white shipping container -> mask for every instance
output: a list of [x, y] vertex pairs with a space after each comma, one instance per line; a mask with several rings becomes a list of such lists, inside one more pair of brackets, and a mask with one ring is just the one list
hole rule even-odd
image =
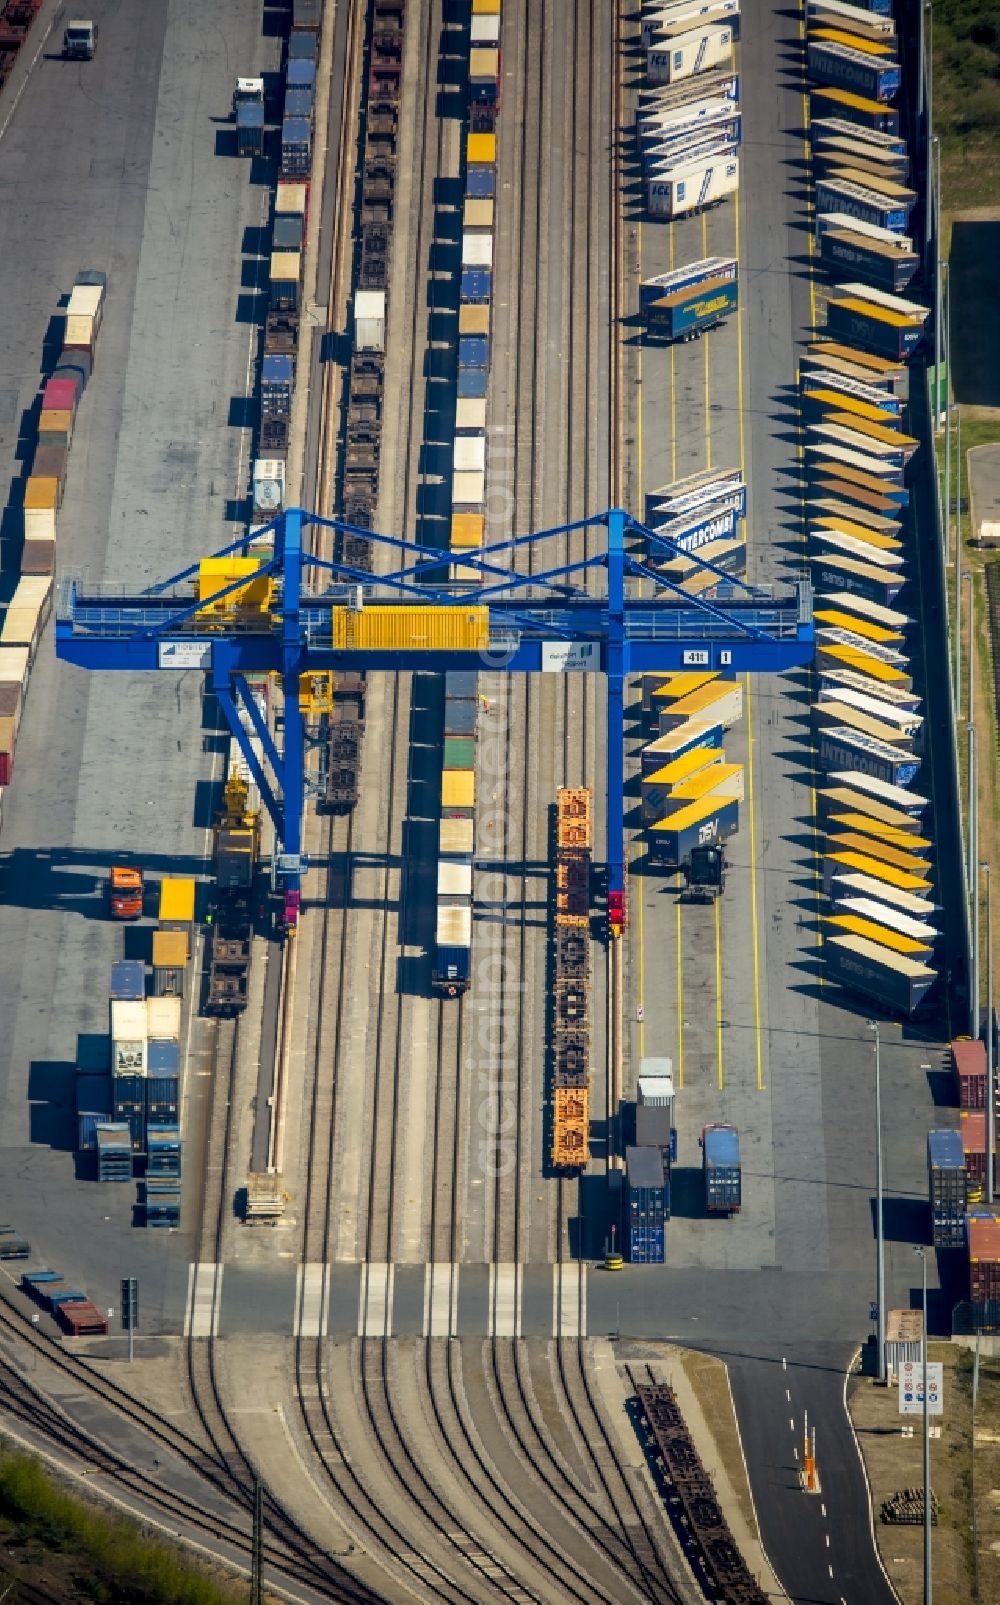
[[307, 187], [305, 183], [283, 180], [279, 180], [276, 188], [275, 211], [276, 215], [305, 216], [307, 204]]
[[34, 658], [42, 628], [38, 608], [25, 606], [16, 607], [12, 604], [3, 615], [0, 630], [0, 648], [13, 647], [26, 649], [29, 655], [29, 664]]
[[50, 576], [24, 576], [17, 583], [10, 604], [12, 608], [34, 608], [38, 610], [42, 623], [46, 622], [51, 610], [52, 580]]
[[56, 540], [56, 516], [54, 508], [25, 508], [24, 513], [24, 536], [26, 540], [43, 539]]
[[691, 719], [730, 728], [743, 717], [743, 687], [741, 682], [718, 681], [706, 686], [698, 694], [698, 708], [689, 707], [690, 698], [683, 698], [679, 702], [661, 708], [659, 714], [659, 735], [665, 736], [675, 729], [682, 727]]
[[130, 1075], [145, 1076], [147, 1072], [147, 1045], [144, 1039], [120, 1039], [112, 1038], [112, 1075]]
[[111, 999], [110, 1004], [110, 1029], [112, 1040], [116, 1042], [138, 1041], [145, 1042], [147, 1035], [147, 1017], [145, 1000], [133, 1000]]
[[854, 536], [848, 535], [836, 530], [823, 530], [815, 529], [810, 534], [810, 542], [817, 547], [833, 549], [877, 566], [892, 570], [901, 570], [904, 566], [903, 558], [899, 553], [883, 549]]
[[465, 232], [462, 237], [462, 267], [482, 267], [491, 268], [493, 260], [493, 237], [491, 232]]
[[868, 774], [851, 771], [839, 771], [830, 774], [828, 778], [831, 784], [849, 786], [856, 790], [865, 792], [880, 801], [911, 813], [923, 813], [929, 806], [929, 799], [909, 789], [891, 784]]
[[256, 459], [253, 466], [253, 498], [255, 510], [265, 515], [279, 513], [284, 506], [286, 463], [280, 459]]
[[439, 899], [464, 898], [472, 898], [472, 863], [446, 858], [439, 860], [438, 866], [437, 893]]
[[739, 180], [739, 161], [734, 155], [709, 162], [675, 169], [672, 178], [652, 177], [647, 182], [647, 198], [648, 208], [652, 216], [670, 218], [679, 217], [720, 201], [737, 191]]
[[77, 285], [72, 289], [66, 311], [67, 317], [83, 317], [92, 319], [93, 332], [95, 337], [99, 330], [103, 313], [104, 287], [100, 285]]
[[820, 685], [823, 690], [834, 692], [839, 688], [848, 689], [879, 698], [898, 707], [916, 711], [921, 705], [922, 699], [911, 690], [877, 680], [859, 671], [843, 668], [820, 668]]
[[459, 397], [457, 401], [455, 427], [461, 431], [484, 430], [486, 426], [487, 404], [486, 398]]
[[486, 443], [484, 434], [456, 436], [453, 441], [453, 468], [456, 473], [484, 473], [486, 462]]
[[881, 924], [903, 936], [933, 946], [939, 935], [934, 926], [892, 907], [886, 902], [851, 895], [847, 897], [835, 896], [834, 907], [836, 912], [856, 915], [860, 918]]
[[929, 922], [935, 914], [940, 913], [940, 907], [931, 900], [856, 871], [837, 873], [832, 880], [832, 896], [835, 901], [850, 895], [880, 901], [916, 919]]
[[494, 15], [473, 15], [471, 19], [470, 46], [474, 47], [495, 46], [499, 45], [500, 31], [500, 17], [498, 13]]
[[903, 252], [913, 251], [912, 238], [894, 231], [842, 213], [822, 213], [817, 215], [815, 236], [818, 244], [825, 234], [832, 231], [847, 231], [864, 237], [878, 243], [888, 245]]
[[385, 343], [386, 297], [384, 290], [356, 290], [354, 305], [355, 348], [359, 350], [371, 350], [384, 351]]
[[472, 920], [472, 910], [471, 905], [452, 907], [438, 905], [437, 909], [436, 930], [436, 944], [440, 946], [462, 948], [471, 948]]
[[452, 484], [452, 508], [468, 508], [481, 509], [485, 501], [485, 473], [481, 471], [462, 471], [453, 473]]
[[661, 46], [654, 44], [647, 49], [646, 62], [647, 77], [651, 83], [672, 83], [715, 68], [731, 66], [733, 57], [733, 30], [730, 24], [713, 24], [674, 36]]
[[154, 997], [146, 1000], [147, 1036], [150, 1040], [161, 1040], [178, 1041], [180, 1037], [181, 1019], [181, 999], [177, 997]]
[[823, 702], [836, 702], [843, 707], [856, 708], [859, 712], [897, 728], [901, 735], [914, 736], [923, 724], [923, 718], [911, 708], [898, 706], [878, 696], [863, 694], [856, 690], [840, 686], [828, 693], [821, 690], [819, 699]]

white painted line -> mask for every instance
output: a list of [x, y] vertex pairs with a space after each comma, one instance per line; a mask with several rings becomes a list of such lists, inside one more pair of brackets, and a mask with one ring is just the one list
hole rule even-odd
[[383, 1262], [367, 1262], [362, 1267], [359, 1305], [358, 1336], [379, 1338], [392, 1336], [392, 1315], [394, 1284], [394, 1265]]
[[826, 1508], [825, 1504], [821, 1504], [821, 1513], [824, 1518], [826, 1518], [827, 1514]]
[[493, 1264], [490, 1285], [490, 1334], [496, 1337], [521, 1337], [521, 1308], [522, 1266], [515, 1263], [505, 1262]]
[[793, 1416], [790, 1420], [790, 1429], [794, 1434], [795, 1430], [795, 1424]]
[[790, 1402], [790, 1390], [786, 1389], [786, 1402]]
[[193, 1304], [193, 1292], [196, 1270], [196, 1266], [192, 1261], [188, 1268], [188, 1277], [183, 1330], [183, 1336], [187, 1339], [191, 1334], [191, 1319]]
[[321, 1262], [313, 1262], [297, 1266], [296, 1294], [293, 1333], [295, 1337], [308, 1338], [323, 1338], [327, 1333], [329, 1297], [328, 1266]]
[[797, 1463], [799, 1457], [799, 1453], [798, 1448], [796, 1445], [793, 1449], [794, 1457]]
[[574, 1339], [586, 1336], [585, 1300], [586, 1284], [585, 1278], [586, 1268], [580, 1261], [553, 1266], [553, 1283], [555, 1308], [553, 1334], [557, 1338]]
[[828, 1572], [831, 1579], [832, 1579], [834, 1574], [832, 1564], [828, 1565]]
[[787, 1372], [787, 1360], [784, 1356], [782, 1359], [782, 1365], [783, 1371]]
[[448, 1262], [428, 1264], [425, 1268], [424, 1308], [424, 1337], [453, 1337], [457, 1330], [457, 1314], [459, 1266]]
[[192, 1337], [216, 1337], [218, 1332], [221, 1298], [221, 1289], [224, 1266], [220, 1263], [204, 1262], [191, 1267], [189, 1273], [189, 1296], [188, 1309], [185, 1325], [185, 1335]]

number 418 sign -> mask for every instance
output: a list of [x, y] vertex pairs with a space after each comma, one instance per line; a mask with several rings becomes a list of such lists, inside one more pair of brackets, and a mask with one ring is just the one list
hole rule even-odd
[[[921, 1361], [902, 1361], [899, 1370], [899, 1412], [903, 1415], [923, 1415], [923, 1394], [924, 1366]], [[940, 1416], [943, 1412], [943, 1364], [932, 1361], [926, 1365], [927, 1379], [928, 1415]]]

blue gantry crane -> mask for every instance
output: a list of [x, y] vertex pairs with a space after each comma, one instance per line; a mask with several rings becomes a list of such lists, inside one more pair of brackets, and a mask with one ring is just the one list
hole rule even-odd
[[[814, 651], [811, 587], [805, 577], [778, 588], [749, 586], [619, 509], [461, 554], [464, 570], [478, 570], [478, 580], [454, 582], [449, 553], [293, 508], [268, 525], [153, 587], [131, 595], [65, 578], [58, 589], [56, 656], [86, 669], [130, 672], [203, 670], [248, 763], [275, 828], [288, 909], [297, 908], [305, 789], [304, 702], [311, 677], [337, 670], [559, 672], [601, 672], [607, 683], [607, 818], [609, 923], [617, 935], [625, 923], [624, 758], [624, 684], [629, 674], [695, 668], [776, 673], [811, 661]], [[311, 527], [369, 539], [400, 566], [375, 576], [311, 552], [304, 538]], [[247, 675], [280, 675], [284, 693], [283, 740], [279, 750], [248, 688]], [[683, 554], [713, 576], [711, 596], [692, 596], [651, 565]], [[589, 554], [574, 561], [553, 561], [554, 542], [586, 531]], [[262, 769], [240, 716], [243, 708], [267, 761]]]

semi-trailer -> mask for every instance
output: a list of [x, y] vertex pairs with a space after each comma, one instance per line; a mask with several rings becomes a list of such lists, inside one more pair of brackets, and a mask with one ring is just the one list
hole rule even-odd
[[737, 261], [733, 258], [710, 258], [645, 282], [640, 286], [640, 309], [648, 323], [663, 333], [665, 340], [690, 340], [719, 325], [738, 307]]
[[746, 509], [746, 485], [742, 469], [736, 468], [704, 469], [650, 493], [646, 504], [666, 518], [681, 517], [735, 496], [741, 498], [741, 515]]
[[846, 138], [857, 142], [859, 147], [888, 152], [901, 157], [908, 157], [908, 146], [905, 137], [898, 133], [880, 131], [844, 117], [832, 116], [815, 118], [810, 122], [809, 133], [811, 143], [814, 147], [832, 141]]
[[689, 719], [683, 724], [647, 744], [641, 751], [640, 760], [642, 774], [647, 776], [695, 747], [722, 748], [724, 733], [722, 723], [708, 717], [701, 719]]
[[894, 954], [929, 963], [933, 957], [933, 943], [914, 939], [878, 922], [852, 914], [837, 913], [823, 917], [823, 925], [829, 927], [834, 934], [859, 937], [870, 941]]
[[851, 482], [850, 476], [862, 476], [852, 480], [862, 488], [885, 494], [892, 490], [898, 491], [901, 504], [905, 505], [906, 490], [902, 463], [892, 460], [892, 454], [860, 449], [842, 443], [842, 438], [830, 436], [828, 426], [806, 426], [806, 471], [811, 476], [820, 476], [832, 470], [839, 471], [845, 482]]
[[835, 786], [848, 785], [870, 797], [875, 801], [905, 812], [917, 821], [930, 805], [929, 799], [913, 791], [908, 784], [894, 783], [869, 771], [845, 770], [841, 772], [831, 772], [827, 778]]
[[820, 85], [810, 89], [810, 122], [830, 117], [840, 118], [877, 131], [898, 135], [900, 130], [899, 113], [895, 108], [876, 98], [832, 85]]
[[683, 868], [694, 848], [724, 843], [739, 829], [739, 804], [736, 800], [719, 802], [711, 797], [690, 804], [667, 820], [659, 821], [650, 827], [647, 836], [650, 863]]
[[901, 359], [910, 357], [923, 339], [923, 318], [899, 313], [853, 296], [837, 296], [829, 300], [827, 307], [828, 326], [833, 333], [866, 346], [877, 353], [884, 353]]
[[833, 269], [845, 269], [862, 274], [874, 285], [894, 291], [903, 289], [911, 282], [919, 269], [920, 259], [914, 252], [867, 239], [858, 233], [831, 229], [822, 236], [820, 253], [822, 262]]
[[898, 808], [892, 807], [863, 792], [857, 787], [846, 784], [826, 787], [817, 793], [817, 805], [820, 817], [826, 820], [839, 818], [845, 814], [866, 817], [871, 821], [871, 829], [878, 825], [887, 826], [897, 833], [897, 841], [902, 834], [915, 836], [919, 834], [920, 825], [919, 817]]
[[718, 154], [675, 167], [668, 178], [651, 176], [647, 181], [647, 205], [652, 216], [672, 219], [690, 214], [720, 203], [739, 189], [739, 162], [732, 145], [727, 145]]
[[890, 743], [879, 741], [846, 725], [823, 728], [819, 733], [817, 758], [820, 769], [829, 775], [845, 773], [871, 776], [895, 788], [904, 788], [914, 779], [920, 766], [919, 758]]
[[646, 72], [649, 82], [671, 84], [704, 71], [732, 67], [734, 34], [732, 24], [728, 23], [705, 23], [663, 39], [662, 45], [658, 37], [646, 50]]
[[738, 22], [741, 0], [678, 0], [673, 4], [662, 4], [643, 9], [641, 25], [641, 38], [643, 47], [648, 49], [658, 34], [672, 31], [705, 18], [725, 20], [730, 27], [735, 27]]
[[817, 179], [815, 186], [815, 203], [817, 214], [837, 214], [901, 234], [906, 230], [910, 213], [917, 197], [915, 192], [900, 185], [885, 186], [885, 182], [869, 174], [848, 175], [855, 170], [845, 169], [834, 171]]
[[726, 1123], [712, 1123], [703, 1128], [701, 1138], [705, 1208], [708, 1213], [731, 1215], [740, 1212], [742, 1200], [740, 1147], [738, 1129]]
[[816, 584], [838, 584], [859, 594], [886, 603], [894, 601], [900, 594], [907, 583], [905, 574], [898, 570], [887, 569], [846, 555], [819, 553], [810, 555]]
[[[809, 387], [803, 386], [801, 398], [801, 409], [805, 423], [832, 422], [836, 414], [849, 413], [852, 418], [861, 419], [890, 428], [899, 429], [900, 412], [883, 406], [880, 398], [876, 401], [861, 398], [849, 392], [817, 385], [810, 375]], [[875, 396], [881, 398], [882, 392], [874, 391]]]
[[743, 717], [743, 682], [718, 678], [661, 709], [659, 713], [660, 731], [661, 736], [685, 724], [690, 720], [704, 720], [730, 728]]
[[883, 882], [896, 889], [925, 897], [933, 890], [932, 884], [925, 876], [898, 869], [884, 860], [870, 858], [854, 851], [828, 851], [824, 853], [821, 869], [822, 884], [825, 895], [830, 896], [836, 878], [848, 874], [856, 874], [874, 882]]
[[889, 42], [895, 37], [896, 31], [895, 21], [889, 12], [876, 13], [861, 7], [847, 4], [842, 0], [807, 0], [806, 10], [808, 31], [812, 33], [818, 30], [840, 31], [863, 40], [878, 40]]
[[835, 887], [834, 908], [846, 915], [852, 915], [884, 926], [900, 935], [922, 943], [932, 949], [940, 939], [940, 933], [932, 923], [896, 908], [889, 902], [879, 898], [839, 893]]
[[851, 668], [834, 668], [823, 664], [819, 666], [820, 688], [823, 693], [833, 695], [859, 694], [883, 706], [888, 705], [914, 712], [922, 706], [922, 698], [913, 691], [912, 686], [898, 686], [873, 680], [871, 676]]
[[[857, 897], [887, 905], [900, 912], [927, 923], [932, 923], [941, 913], [940, 905], [927, 896], [919, 894], [887, 879], [885, 874], [876, 876], [843, 867], [834, 872], [829, 881], [828, 894], [834, 900], [849, 897]], [[883, 865], [883, 872], [889, 868]]]
[[823, 946], [827, 976], [847, 988], [872, 999], [888, 1012], [909, 1017], [920, 1007], [937, 978], [937, 971], [922, 960], [896, 953], [864, 937], [846, 935], [828, 937]]
[[892, 101], [899, 92], [901, 81], [900, 67], [893, 45], [864, 49], [860, 40], [841, 41], [835, 38], [821, 38], [817, 32], [807, 40], [807, 75], [816, 85], [846, 90], [870, 100], [881, 103]]
[[966, 1227], [965, 1219], [968, 1206], [968, 1178], [961, 1134], [952, 1128], [929, 1131], [927, 1144], [929, 1204], [930, 1208], [933, 1246], [940, 1249], [965, 1247]]
[[626, 1148], [626, 1179], [629, 1243], [629, 1258], [632, 1263], [663, 1263], [665, 1259], [665, 1228], [669, 1213], [669, 1186], [662, 1148], [653, 1145], [637, 1146]]

